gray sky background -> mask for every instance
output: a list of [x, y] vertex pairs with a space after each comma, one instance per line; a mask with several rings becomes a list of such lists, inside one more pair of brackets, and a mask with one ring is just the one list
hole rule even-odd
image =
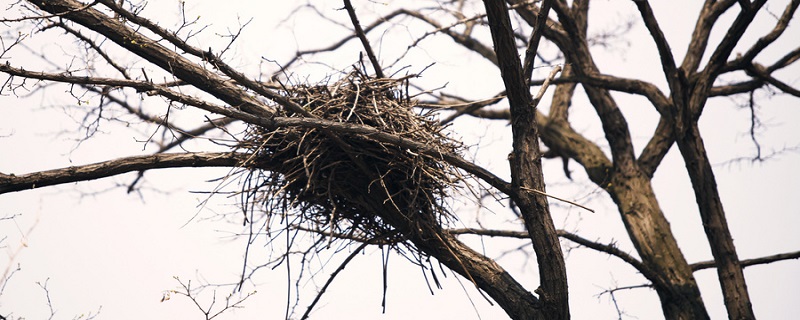
[[[56, 319], [69, 319], [101, 310], [98, 319], [202, 319], [191, 300], [174, 294], [162, 303], [163, 294], [179, 286], [177, 280], [223, 284], [238, 281], [246, 239], [232, 236], [242, 231], [240, 218], [234, 214], [225, 221], [218, 213], [236, 213], [236, 199], [217, 196], [201, 207], [207, 196], [193, 191], [212, 191], [218, 183], [208, 181], [227, 174], [227, 169], [173, 169], [148, 172], [142, 194], [126, 194], [124, 186], [135, 179], [131, 174], [101, 180], [0, 195], [0, 217], [14, 217], [0, 221], [0, 268], [11, 276], [0, 295], [0, 314], [31, 319], [48, 319], [47, 296], [38, 283], [47, 284]], [[800, 249], [800, 213], [795, 200], [800, 187], [800, 154], [788, 151], [764, 163], [731, 160], [756, 154], [748, 134], [750, 110], [740, 107], [747, 97], [711, 99], [700, 124], [717, 179], [739, 256], [744, 259]], [[148, 134], [116, 124], [101, 125], [99, 134], [77, 147], [76, 118], [75, 99], [55, 85], [27, 99], [14, 98], [4, 90], [0, 100], [0, 172], [18, 174], [152, 152], [154, 146], [143, 143]], [[444, 287], [430, 294], [419, 268], [395, 254], [389, 255], [387, 313], [381, 314], [382, 286], [381, 249], [369, 248], [341, 273], [313, 313], [315, 319], [396, 319], [419, 318], [460, 319], [503, 319], [506, 313], [484, 300], [467, 280], [436, 270]], [[307, 10], [288, 20], [293, 2], [224, 1], [187, 1], [189, 16], [200, 16], [200, 24], [212, 24], [193, 44], [203, 48], [221, 44], [216, 35], [254, 18], [229, 57], [250, 74], [257, 73], [261, 56], [284, 62], [295, 50], [324, 47], [346, 32], [328, 23], [309, 24], [314, 14]], [[553, 213], [557, 226], [603, 243], [616, 242], [625, 251], [634, 252], [610, 198], [589, 183], [575, 162], [571, 166], [577, 182], [566, 181], [559, 161], [545, 161], [549, 193], [584, 202], [598, 212], [591, 214], [554, 202]], [[602, 72], [651, 81], [666, 91], [657, 54], [630, 1], [594, 1], [589, 34], [601, 32], [632, 18], [636, 22], [626, 41], [607, 48], [594, 48]], [[432, 37], [401, 62], [414, 72], [435, 61], [420, 81], [432, 88], [447, 84], [446, 90], [476, 99], [486, 99], [501, 90], [498, 72], [478, 56], [451, 51], [454, 45], [444, 37]], [[579, 247], [567, 253], [572, 315], [576, 319], [616, 319], [616, 310], [608, 295], [598, 296], [604, 289], [645, 283], [635, 270], [614, 258]], [[673, 147], [654, 178], [655, 191], [688, 261], [694, 262], [712, 259], [678, 149]], [[800, 313], [800, 261], [785, 261], [744, 270], [757, 316], [761, 319], [785, 319]], [[765, 154], [800, 144], [800, 101], [784, 95], [769, 96], [760, 90], [758, 114], [764, 126], [757, 131]], [[283, 317], [287, 302], [287, 285], [291, 285], [293, 305], [297, 287], [287, 283], [287, 269], [261, 270], [242, 293], [257, 291], [239, 308], [216, 319], [273, 319]], [[468, 144], [481, 146], [470, 150], [478, 162], [507, 178], [505, 157], [510, 147], [510, 129], [502, 123], [463, 118], [452, 127]], [[678, 60], [682, 59], [700, 4], [695, 1], [653, 1], [654, 10]], [[463, 238], [492, 257], [533, 290], [538, 282], [534, 257], [510, 251], [524, 243], [516, 240]], [[645, 100], [623, 94], [614, 94], [629, 120], [637, 151], [643, 147], [656, 124], [657, 114]], [[307, 272], [299, 284], [298, 318], [319, 288], [351, 248], [331, 257], [331, 251], [322, 252], [309, 266], [322, 270], [312, 278]], [[648, 289], [633, 289], [616, 293], [617, 304], [633, 319], [663, 319], [655, 292]], [[486, 226], [520, 229], [512, 214], [494, 202], [481, 211], [468, 202], [456, 204], [461, 225], [474, 225], [477, 218]], [[395, 26], [398, 31], [373, 37], [383, 61], [391, 62], [422, 28]], [[570, 110], [574, 128], [604, 145], [599, 121], [581, 92]], [[726, 317], [715, 270], [695, 272], [713, 320]], [[72, 40], [52, 32], [31, 37], [28, 46], [65, 54], [54, 58], [63, 63], [74, 50]], [[768, 64], [797, 46], [800, 30], [795, 20], [780, 42], [756, 59]], [[177, 0], [150, 4], [144, 15], [170, 28], [177, 19]], [[344, 67], [356, 60], [360, 47], [354, 42], [337, 53], [317, 58]], [[7, 59], [12, 65], [32, 70], [52, 69], [21, 49]], [[776, 18], [762, 14], [736, 53], [773, 27]], [[361, 18], [363, 25], [372, 21], [371, 12], [390, 12], [393, 6], [370, 1]], [[200, 123], [202, 114], [188, 110], [172, 110], [178, 123]], [[298, 78], [323, 79], [325, 67], [311, 66], [297, 69]], [[344, 19], [339, 2], [319, 3], [321, 12]], [[796, 65], [777, 76], [797, 87], [800, 68]], [[779, 16], [786, 1], [768, 3], [769, 12]], [[269, 251], [282, 249], [259, 245], [255, 258], [266, 258]], [[224, 286], [216, 291], [218, 305], [232, 290]], [[207, 304], [215, 292], [209, 287], [198, 298]], [[300, 265], [293, 261], [292, 276], [297, 276]], [[720, 19], [723, 26], [734, 18], [730, 14]], [[715, 29], [714, 44], [722, 37], [721, 30]], [[3, 9], [14, 1], [0, 0]], [[540, 77], [551, 69], [541, 68]]]

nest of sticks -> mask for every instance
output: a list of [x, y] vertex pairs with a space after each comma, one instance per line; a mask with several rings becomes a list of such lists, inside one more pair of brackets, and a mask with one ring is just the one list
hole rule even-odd
[[[269, 215], [288, 219], [288, 224], [300, 229], [304, 228], [334, 237], [394, 245], [409, 238], [409, 232], [422, 229], [439, 228], [453, 218], [446, 200], [454, 188], [461, 185], [462, 177], [457, 170], [440, 158], [375, 140], [364, 134], [342, 133], [328, 130], [293, 126], [274, 129], [251, 126], [238, 147], [253, 153], [253, 160], [243, 165], [249, 168], [250, 179], [243, 191], [246, 205], [263, 205]], [[311, 86], [297, 86], [285, 89], [284, 94], [316, 117], [325, 120], [373, 127], [381, 131], [422, 143], [441, 153], [459, 152], [462, 146], [442, 132], [443, 127], [427, 113], [414, 108], [415, 102], [410, 98], [406, 80], [371, 78], [356, 70], [334, 83]], [[282, 111], [286, 117], [299, 116], [288, 111]]]

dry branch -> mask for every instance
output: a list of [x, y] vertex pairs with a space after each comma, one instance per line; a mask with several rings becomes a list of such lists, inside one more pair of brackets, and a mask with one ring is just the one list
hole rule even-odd
[[246, 159], [247, 155], [242, 153], [185, 153], [181, 154], [159, 154], [121, 158], [82, 166], [75, 166], [21, 175], [0, 173], [0, 194], [5, 193], [26, 190], [67, 183], [86, 181], [108, 177], [128, 172], [155, 169], [186, 167], [236, 167]]

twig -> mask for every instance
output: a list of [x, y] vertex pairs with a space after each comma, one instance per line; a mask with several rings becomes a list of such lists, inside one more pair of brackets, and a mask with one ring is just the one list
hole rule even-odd
[[520, 189], [527, 191], [533, 192], [538, 194], [552, 198], [581, 208], [593, 213], [596, 212], [592, 209], [587, 207], [571, 201], [551, 195], [541, 191], [525, 187], [520, 187]]
[[369, 242], [363, 242], [359, 247], [354, 250], [339, 266], [330, 276], [318, 293], [315, 298], [306, 310], [301, 319], [308, 319], [309, 315], [311, 311], [317, 303], [338, 274], [340, 272], [344, 269], [349, 262], [369, 244]]
[[539, 91], [534, 99], [533, 98], [532, 105], [535, 109], [541, 100], [546, 91], [549, 86], [551, 81], [555, 78], [556, 74], [563, 70], [560, 65], [556, 65], [545, 80], [541, 86]]

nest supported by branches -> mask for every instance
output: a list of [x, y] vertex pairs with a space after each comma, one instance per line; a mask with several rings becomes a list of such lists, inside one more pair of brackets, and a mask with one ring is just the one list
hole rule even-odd
[[[252, 151], [254, 160], [244, 166], [251, 168], [251, 185], [244, 187], [245, 204], [264, 204], [268, 213], [289, 219], [291, 225], [308, 228], [325, 235], [383, 243], [396, 243], [406, 239], [410, 232], [431, 227], [438, 228], [452, 218], [446, 199], [454, 187], [459, 185], [462, 178], [457, 170], [439, 158], [371, 139], [368, 135], [333, 132], [328, 130], [299, 127], [283, 127], [274, 130], [253, 126], [238, 146]], [[415, 102], [409, 97], [405, 80], [371, 78], [356, 70], [331, 85], [297, 86], [285, 90], [285, 94], [315, 117], [326, 120], [367, 126], [425, 144], [442, 153], [458, 152], [462, 146], [442, 133], [443, 127], [428, 114], [414, 109]], [[284, 110], [283, 116], [298, 116]]]

